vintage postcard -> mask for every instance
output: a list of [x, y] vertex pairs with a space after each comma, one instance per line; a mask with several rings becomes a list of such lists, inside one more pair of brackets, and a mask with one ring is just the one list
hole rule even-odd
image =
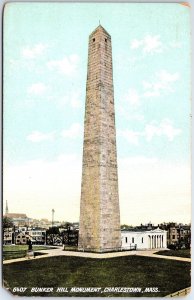
[[3, 285], [11, 294], [20, 296], [67, 297], [164, 297], [184, 296], [190, 292], [191, 282], [190, 274], [191, 216], [191, 154], [190, 145], [191, 101], [191, 59], [190, 8], [188, 3], [112, 3], [13, 2], [5, 4], [3, 16], [3, 222]]

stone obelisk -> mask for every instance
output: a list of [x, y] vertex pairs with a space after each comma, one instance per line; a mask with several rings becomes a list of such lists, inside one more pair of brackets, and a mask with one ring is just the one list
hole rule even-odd
[[111, 36], [100, 24], [89, 36], [88, 65], [87, 76], [84, 135], [83, 155], [82, 178], [80, 214], [79, 235], [78, 249], [81, 251], [100, 252], [118, 251], [121, 246], [120, 217], [118, 190], [117, 159], [114, 104], [113, 78], [112, 63], [112, 55]]

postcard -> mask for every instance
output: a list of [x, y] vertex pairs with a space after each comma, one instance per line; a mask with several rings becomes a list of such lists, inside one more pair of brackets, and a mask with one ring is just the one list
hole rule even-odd
[[3, 286], [10, 293], [17, 296], [68, 297], [169, 297], [188, 295], [191, 285], [190, 271], [191, 221], [191, 152], [190, 148], [191, 98], [191, 59], [190, 8], [188, 3], [77, 3], [55, 2], [10, 2], [5, 5], [3, 16], [3, 227]]

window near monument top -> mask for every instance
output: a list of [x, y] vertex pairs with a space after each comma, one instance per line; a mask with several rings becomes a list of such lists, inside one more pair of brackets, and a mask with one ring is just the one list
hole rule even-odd
[[93, 38], [93, 42], [95, 42], [95, 38]]
[[127, 244], [127, 237], [125, 237], [125, 240]]
[[143, 242], [143, 236], [142, 238], [142, 244]]
[[134, 243], [134, 237], [132, 237], [132, 243]]

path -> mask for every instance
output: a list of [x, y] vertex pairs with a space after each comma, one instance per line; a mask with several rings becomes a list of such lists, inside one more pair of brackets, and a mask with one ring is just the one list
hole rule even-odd
[[[150, 250], [142, 251], [144, 250], [138, 251], [125, 251], [121, 252], [103, 253], [99, 254], [99, 253], [75, 252], [77, 251], [65, 251], [60, 247], [61, 248], [46, 250], [40, 250], [36, 251], [42, 253], [42, 255], [38, 256], [36, 256], [35, 260], [49, 257], [60, 256], [73, 256], [78, 257], [95, 258], [100, 259], [105, 258], [109, 258], [127, 256], [136, 255], [141, 256], [158, 258], [182, 261], [187, 262], [191, 262], [191, 258], [176, 257], [172, 256], [168, 256], [153, 254], [157, 251], [155, 250]], [[23, 258], [14, 259], [6, 260], [2, 263], [4, 264], [8, 264], [16, 262], [25, 261], [29, 260], [29, 259], [25, 257]]]
[[163, 258], [171, 260], [176, 260], [188, 262], [191, 262], [191, 258], [179, 257], [173, 256], [159, 255], [154, 253], [159, 251], [158, 250], [157, 248], [157, 251], [148, 251], [150, 250], [144, 251], [136, 251], [138, 252], [137, 255], [142, 256], [146, 256], [158, 258]]
[[188, 295], [191, 291], [191, 287], [189, 287], [184, 289], [183, 289], [173, 293], [166, 296], [164, 296], [168, 298], [173, 297], [178, 297], [176, 296], [181, 297]]

